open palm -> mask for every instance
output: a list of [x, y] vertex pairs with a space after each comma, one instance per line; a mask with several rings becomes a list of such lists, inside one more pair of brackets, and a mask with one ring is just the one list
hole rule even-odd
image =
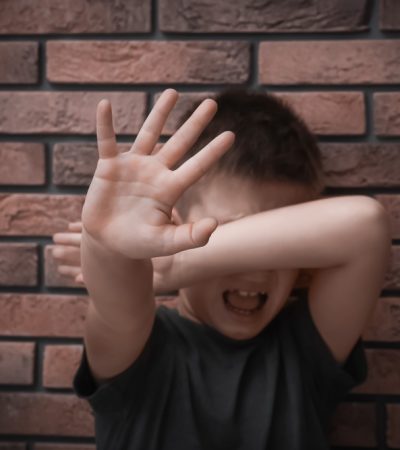
[[99, 103], [97, 111], [97, 131], [99, 158], [95, 172], [87, 194], [82, 213], [83, 228], [93, 238], [108, 248], [131, 258], [140, 259], [173, 254], [187, 249], [205, 245], [218, 224], [214, 218], [204, 218], [196, 222], [176, 226], [171, 219], [172, 208], [185, 190], [200, 178], [219, 157], [233, 144], [234, 134], [228, 131], [220, 134], [195, 155], [175, 170], [170, 170], [194, 143], [216, 112], [216, 102], [210, 99], [205, 100], [182, 126], [163, 146], [156, 154], [152, 153], [168, 116], [175, 104], [178, 96], [175, 90], [167, 89], [160, 97], [144, 123], [134, 143], [129, 151], [122, 153], [117, 152], [116, 140], [112, 122], [111, 104], [105, 99]]

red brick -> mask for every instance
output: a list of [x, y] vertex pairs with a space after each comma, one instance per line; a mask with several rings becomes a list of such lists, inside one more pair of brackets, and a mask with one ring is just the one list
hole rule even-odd
[[0, 450], [26, 450], [26, 443], [7, 442], [0, 442]]
[[392, 247], [390, 267], [388, 272], [385, 277], [383, 289], [400, 289], [400, 246], [394, 245]]
[[33, 384], [34, 355], [35, 351], [35, 344], [30, 342], [0, 342], [0, 384], [6, 384], [29, 385]]
[[144, 93], [138, 92], [84, 92], [74, 91], [52, 92], [40, 91], [36, 92], [26, 91], [21, 92], [15, 91], [0, 92], [0, 133], [54, 133], [77, 134], [95, 134], [95, 124], [96, 108], [99, 101], [104, 98], [109, 99], [113, 107], [113, 118], [116, 134], [132, 134], [138, 131], [143, 121], [146, 102], [146, 97]]
[[0, 184], [19, 185], [43, 185], [45, 182], [45, 160], [44, 145], [39, 143], [0, 142]]
[[362, 143], [319, 143], [321, 151], [325, 177], [327, 185], [331, 187], [400, 187], [400, 144], [396, 143]]
[[374, 404], [354, 403], [346, 403], [339, 404], [333, 417], [329, 432], [329, 441], [332, 446], [343, 446], [370, 447], [374, 447], [377, 445], [376, 426], [376, 417]]
[[0, 243], [0, 285], [7, 286], [37, 286], [38, 268], [38, 257], [37, 253], [38, 245], [29, 243]]
[[[53, 163], [52, 170], [53, 174], [52, 181], [56, 185], [89, 186], [94, 174], [98, 159], [98, 155], [97, 144], [93, 143], [60, 143], [53, 146]], [[132, 144], [127, 143], [125, 144], [118, 144], [118, 148], [121, 153], [129, 150]]]
[[[44, 443], [35, 443], [33, 447], [33, 450], [96, 450], [96, 448], [94, 444], [93, 445], [87, 444], [66, 444]], [[1, 446], [0, 449], [1, 450]]]
[[319, 135], [362, 135], [366, 131], [364, 95], [360, 92], [302, 92], [300, 93], [275, 93], [276, 96], [281, 98], [294, 108], [294, 109], [305, 121], [313, 132]]
[[400, 342], [400, 297], [381, 297], [378, 302], [373, 315], [363, 334], [363, 339], [367, 340], [391, 342]]
[[373, 196], [377, 200], [382, 204], [389, 214], [390, 220], [391, 235], [392, 239], [400, 239], [400, 196], [395, 194], [394, 195], [388, 194], [377, 194]]
[[2, 411], [0, 423], [0, 434], [37, 435], [76, 436], [92, 437], [94, 434], [94, 423], [89, 404], [84, 399], [79, 399], [73, 394], [22, 393], [12, 393], [0, 392], [0, 403], [2, 406]]
[[[20, 42], [4, 42], [0, 43], [0, 83], [10, 84], [14, 84], [18, 83], [23, 84], [33, 84], [38, 82], [38, 44], [35, 42]], [[2, 15], [4, 15], [4, 11], [3, 9]]]
[[261, 83], [270, 85], [327, 84], [395, 84], [400, 82], [400, 42], [396, 40], [372, 40], [308, 41], [289, 41], [261, 42], [259, 49], [259, 77]]
[[84, 196], [72, 195], [23, 194], [0, 194], [0, 208], [2, 212], [0, 219], [0, 235], [17, 236], [23, 235], [36, 236], [50, 236], [59, 231], [66, 231], [69, 222], [78, 220], [81, 216], [82, 207], [84, 202]]
[[250, 59], [249, 44], [245, 42], [235, 41], [203, 41], [199, 42], [185, 41], [85, 41], [64, 41], [57, 40], [47, 42], [47, 77], [50, 82], [65, 83], [194, 83], [208, 84], [221, 83], [243, 83], [248, 80]]
[[366, 349], [366, 353], [368, 365], [368, 376], [366, 381], [361, 385], [352, 390], [353, 393], [363, 393], [379, 395], [391, 394], [392, 395], [400, 394], [400, 373], [399, 369], [400, 365], [400, 351], [396, 350], [379, 349]]
[[396, 404], [386, 404], [387, 416], [387, 428], [386, 432], [387, 442], [389, 448], [393, 448], [400, 449], [400, 405]]
[[74, 337], [82, 337], [84, 330], [84, 323], [86, 315], [88, 300], [88, 296], [77, 295], [22, 294], [12, 293], [2, 293], [0, 296], [0, 335], [9, 336]]
[[389, 93], [376, 93], [373, 95], [374, 105], [374, 131], [377, 136], [400, 136], [400, 92], [391, 92]]
[[370, 5], [365, 0], [348, 2], [344, 3], [339, 0], [332, 0], [322, 8], [318, 8], [318, 3], [312, 2], [299, 2], [295, 0], [287, 0], [283, 2], [244, 2], [240, 0], [234, 0], [229, 2], [222, 0], [206, 0], [189, 2], [182, 0], [160, 0], [159, 4], [160, 12], [160, 29], [165, 32], [230, 32], [234, 33], [243, 32], [306, 32], [351, 32], [368, 30], [368, 23], [370, 12]]
[[2, 13], [0, 17], [0, 34], [36, 34], [59, 33], [67, 34], [80, 33], [114, 33], [147, 32], [151, 30], [151, 0], [109, 0], [105, 2], [90, 2], [83, 0], [2, 0]]
[[398, 0], [381, 0], [378, 2], [379, 8], [379, 21], [380, 29], [386, 31], [396, 31], [400, 30], [400, 5]]
[[44, 355], [43, 385], [48, 388], [72, 388], [72, 383], [73, 377], [78, 367], [81, 358], [82, 350], [82, 345], [46, 345]]

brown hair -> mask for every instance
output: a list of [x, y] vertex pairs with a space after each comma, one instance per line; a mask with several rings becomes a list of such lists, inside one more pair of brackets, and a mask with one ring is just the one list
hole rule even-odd
[[[251, 91], [247, 89], [231, 89], [222, 92], [214, 97], [218, 105], [218, 111], [210, 123], [204, 130], [196, 143], [177, 164], [177, 167], [195, 154], [217, 135], [226, 130], [234, 131], [236, 137], [233, 145], [213, 166], [202, 179], [221, 173], [262, 182], [288, 182], [306, 187], [310, 192], [310, 199], [318, 198], [325, 186], [320, 150], [316, 138], [305, 123], [286, 102], [270, 93]], [[188, 196], [192, 202], [197, 192], [193, 185], [182, 197], [177, 206], [183, 215], [187, 214], [188, 199], [182, 199]], [[203, 100], [195, 102], [180, 118], [178, 126], [182, 125]]]

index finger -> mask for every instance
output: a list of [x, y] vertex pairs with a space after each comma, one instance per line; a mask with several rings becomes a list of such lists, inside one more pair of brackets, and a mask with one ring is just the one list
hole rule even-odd
[[99, 158], [103, 159], [112, 158], [118, 154], [115, 135], [112, 119], [112, 112], [111, 103], [106, 99], [102, 99], [99, 103], [97, 107], [96, 118], [96, 128], [97, 140], [98, 146]]
[[79, 246], [81, 242], [81, 234], [79, 233], [55, 233], [53, 236], [53, 241], [58, 244], [71, 245], [75, 246]]

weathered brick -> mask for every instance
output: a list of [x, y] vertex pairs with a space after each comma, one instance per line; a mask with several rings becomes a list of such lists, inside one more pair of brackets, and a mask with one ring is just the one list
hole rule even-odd
[[78, 367], [82, 353], [82, 345], [46, 345], [44, 353], [43, 384], [45, 387], [52, 388], [72, 388], [72, 383], [73, 377]]
[[271, 85], [324, 84], [395, 84], [400, 82], [400, 42], [396, 40], [382, 40], [308, 41], [289, 41], [261, 42], [259, 49], [259, 78], [261, 83]]
[[49, 81], [60, 83], [154, 83], [207, 83], [211, 84], [220, 83], [243, 83], [247, 81], [249, 76], [250, 54], [249, 43], [237, 41], [203, 41], [199, 42], [185, 41], [65, 41], [56, 40], [47, 42], [47, 77]]
[[2, 13], [0, 17], [0, 34], [12, 34], [83, 33], [120, 33], [143, 32], [151, 31], [151, 0], [109, 0], [105, 2], [90, 2], [83, 0], [2, 0]]
[[12, 236], [24, 235], [39, 236], [50, 236], [57, 232], [66, 230], [69, 222], [77, 221], [81, 216], [82, 207], [84, 202], [84, 196], [78, 195], [58, 195], [36, 194], [0, 194], [0, 207], [1, 211], [0, 220], [0, 234]]
[[[0, 83], [9, 84], [14, 84], [18, 83], [23, 84], [33, 84], [38, 82], [38, 44], [35, 42], [20, 42], [4, 42], [0, 43]], [[2, 10], [2, 15], [4, 15], [4, 10]]]
[[[93, 445], [89, 444], [69, 444], [41, 443], [35, 443], [33, 447], [33, 450], [96, 450], [96, 448], [94, 444]], [[1, 450], [1, 446], [0, 449]]]
[[[53, 164], [52, 168], [53, 176], [52, 180], [55, 185], [89, 186], [94, 174], [98, 159], [98, 155], [97, 144], [93, 143], [60, 143], [53, 146]], [[131, 144], [126, 143], [117, 145], [120, 152], [124, 152], [130, 150]]]
[[29, 385], [33, 384], [34, 355], [35, 351], [35, 344], [30, 342], [0, 342], [0, 384], [6, 384]]
[[326, 184], [332, 187], [373, 187], [377, 186], [386, 187], [396, 187], [400, 186], [400, 144], [395, 143], [324, 143], [319, 143], [321, 151]]
[[196, 0], [188, 2], [183, 0], [160, 0], [160, 29], [165, 32], [232, 32], [236, 33], [241, 32], [332, 32], [336, 31], [347, 32], [364, 31], [368, 29], [368, 25], [371, 7], [370, 3], [364, 0], [360, 1], [354, 0], [345, 2], [338, 0], [327, 2], [322, 9], [317, 2], [298, 2], [294, 0], [287, 0], [283, 2], [261, 2], [254, 0], [244, 2], [240, 0], [232, 0], [228, 2], [223, 0]]
[[363, 334], [363, 339], [377, 341], [396, 342], [400, 342], [400, 297], [381, 297], [378, 302], [373, 315]]
[[357, 393], [380, 394], [380, 395], [389, 394], [400, 394], [400, 373], [399, 369], [400, 365], [400, 351], [396, 350], [378, 349], [366, 349], [366, 353], [368, 365], [368, 376], [366, 381], [361, 385], [354, 388], [352, 392]]
[[391, 252], [391, 260], [389, 265], [389, 269], [385, 276], [383, 287], [383, 289], [400, 289], [400, 246], [392, 245]]
[[26, 450], [26, 443], [7, 442], [0, 442], [0, 450]]
[[388, 194], [375, 194], [374, 198], [380, 202], [389, 214], [390, 221], [391, 237], [393, 239], [400, 239], [400, 196], [395, 194], [394, 195]]
[[37, 286], [38, 268], [38, 254], [37, 256], [38, 245], [30, 243], [0, 243], [0, 286]]
[[54, 133], [77, 134], [96, 134], [95, 126], [96, 108], [99, 101], [104, 98], [110, 99], [113, 109], [113, 118], [116, 134], [132, 134], [138, 131], [143, 121], [146, 102], [146, 97], [144, 93], [138, 92], [84, 92], [74, 91], [52, 92], [40, 91], [36, 92], [26, 91], [22, 92], [16, 91], [0, 92], [0, 133]]
[[62, 274], [58, 271], [59, 262], [53, 255], [52, 251], [55, 245], [46, 245], [44, 251], [45, 273], [45, 285], [49, 287], [77, 287], [82, 288], [82, 284], [75, 281], [73, 277]]
[[396, 0], [381, 0], [378, 2], [379, 8], [379, 21], [380, 29], [386, 31], [396, 31], [400, 30], [400, 3]]
[[398, 449], [400, 448], [400, 405], [396, 404], [386, 404], [387, 416], [388, 417], [387, 422], [387, 428], [386, 433], [388, 447]]
[[43, 185], [45, 182], [45, 160], [44, 145], [39, 143], [0, 142], [0, 184], [21, 185]]
[[0, 293], [0, 335], [9, 336], [76, 337], [83, 337], [84, 325], [88, 302], [88, 297], [85, 295], [62, 295], [34, 294]]
[[14, 393], [0, 392], [0, 403], [2, 406], [2, 412], [0, 422], [0, 434], [37, 435], [75, 436], [90, 437], [94, 436], [94, 423], [89, 404], [85, 400], [77, 398], [74, 394], [21, 393]]
[[319, 135], [359, 135], [364, 134], [366, 130], [365, 113], [365, 104], [363, 92], [303, 92], [299, 93], [273, 93], [284, 100], [305, 120], [312, 132]]
[[346, 403], [339, 404], [332, 419], [329, 432], [329, 441], [332, 446], [341, 446], [374, 447], [377, 445], [376, 426], [376, 417], [374, 404], [356, 403]]
[[400, 136], [400, 92], [391, 92], [389, 93], [374, 93], [373, 97], [374, 103], [374, 126], [375, 134], [379, 136]]

